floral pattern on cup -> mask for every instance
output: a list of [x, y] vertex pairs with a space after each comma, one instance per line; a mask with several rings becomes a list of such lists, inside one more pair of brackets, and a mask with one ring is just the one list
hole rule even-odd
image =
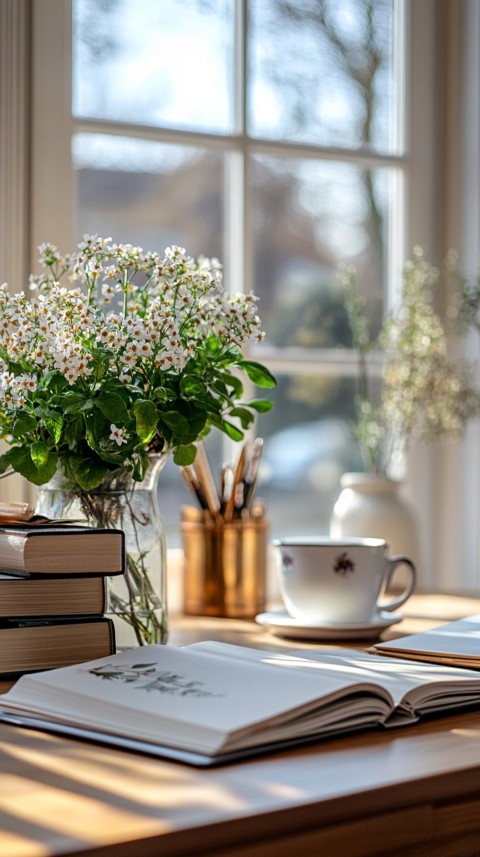
[[336, 557], [335, 562], [333, 567], [333, 571], [337, 574], [341, 576], [345, 576], [349, 573], [353, 573], [355, 570], [355, 562], [349, 557], [348, 552], [345, 551]]

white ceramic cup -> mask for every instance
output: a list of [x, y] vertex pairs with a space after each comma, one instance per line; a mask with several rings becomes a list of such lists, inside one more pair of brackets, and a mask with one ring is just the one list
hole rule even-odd
[[[416, 570], [413, 562], [405, 556], [387, 557], [387, 544], [383, 539], [365, 538], [337, 539], [325, 538], [299, 538], [275, 539], [273, 544], [277, 550], [277, 567], [281, 595], [289, 614], [302, 622], [337, 624], [366, 623], [375, 619], [380, 611], [392, 611], [401, 606], [413, 592], [416, 581]], [[381, 597], [381, 593], [390, 585], [396, 568], [402, 565], [407, 568], [408, 580], [399, 596], [386, 599]]]

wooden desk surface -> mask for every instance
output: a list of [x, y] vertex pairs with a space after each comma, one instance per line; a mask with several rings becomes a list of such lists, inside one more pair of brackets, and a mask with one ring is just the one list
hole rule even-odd
[[[90, 857], [193, 857], [278, 857], [331, 855], [335, 857], [360, 857], [370, 855], [413, 857], [460, 855], [480, 853], [480, 712], [440, 718], [405, 728], [326, 741], [309, 747], [205, 771], [143, 756], [8, 726], [0, 726], [0, 857], [52, 857], [56, 855], [82, 855]], [[277, 639], [251, 623], [171, 617], [171, 642], [175, 644], [209, 637], [268, 648], [299, 647], [296, 642]], [[458, 597], [417, 595], [409, 602], [404, 622], [382, 636], [414, 632], [465, 615], [480, 612], [480, 601]]]

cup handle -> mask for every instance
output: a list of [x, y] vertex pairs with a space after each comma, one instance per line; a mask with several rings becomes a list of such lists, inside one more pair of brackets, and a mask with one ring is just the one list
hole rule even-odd
[[396, 568], [402, 564], [407, 566], [410, 572], [410, 578], [403, 592], [397, 597], [384, 601], [378, 602], [378, 609], [386, 611], [392, 611], [401, 606], [410, 597], [414, 590], [416, 582], [416, 568], [413, 562], [408, 558], [404, 556], [396, 556], [387, 560], [388, 565], [385, 577], [385, 588], [387, 588], [391, 581]]

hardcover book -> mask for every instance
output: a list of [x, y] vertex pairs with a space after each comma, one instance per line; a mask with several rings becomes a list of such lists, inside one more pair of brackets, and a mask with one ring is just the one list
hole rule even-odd
[[115, 575], [124, 573], [125, 561], [124, 532], [120, 530], [63, 525], [55, 527], [38, 525], [33, 527], [25, 526], [9, 526], [0, 528], [0, 570], [21, 575], [39, 574], [86, 575]]
[[147, 646], [63, 669], [23, 676], [0, 700], [0, 720], [51, 730], [200, 765], [211, 765], [358, 730], [394, 727], [413, 723], [425, 715], [480, 703], [480, 675], [458, 668], [403, 661], [350, 650], [322, 650], [276, 653], [213, 642], [204, 642], [181, 648], [169, 646]]
[[115, 639], [113, 621], [103, 617], [87, 618], [39, 620], [15, 620], [5, 619], [0, 622], [0, 674], [21, 673], [33, 670], [43, 670], [72, 665], [83, 661], [110, 655], [115, 652]]
[[102, 615], [106, 608], [106, 590], [105, 577], [90, 575], [86, 576], [56, 577], [39, 576], [32, 578], [0, 573], [0, 618], [42, 617]]

